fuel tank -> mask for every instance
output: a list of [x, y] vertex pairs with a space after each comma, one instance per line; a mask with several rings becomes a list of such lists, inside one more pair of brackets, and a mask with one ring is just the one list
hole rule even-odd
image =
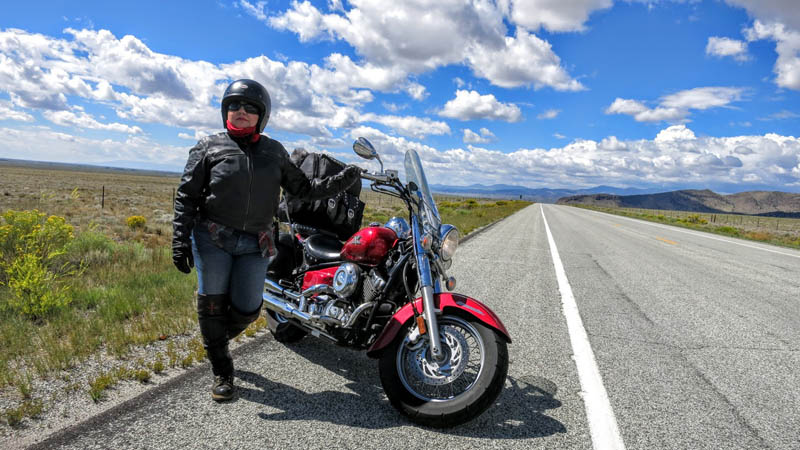
[[385, 257], [389, 251], [396, 244], [398, 239], [396, 234], [393, 230], [383, 227], [368, 227], [362, 229], [355, 234], [344, 244], [341, 254], [343, 260], [359, 264], [374, 266], [379, 264]]

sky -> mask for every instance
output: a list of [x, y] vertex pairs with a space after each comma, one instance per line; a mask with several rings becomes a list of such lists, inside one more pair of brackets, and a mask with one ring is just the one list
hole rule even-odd
[[414, 148], [420, 155], [431, 183], [452, 185], [503, 184], [539, 188], [586, 188], [600, 185], [648, 189], [709, 189], [725, 193], [753, 190], [800, 191], [800, 7], [797, 0], [497, 0], [147, 1], [131, 2], [14, 2], [4, 5], [0, 25], [0, 158], [22, 159], [182, 171], [190, 148], [202, 137], [224, 130], [218, 103], [226, 85], [238, 78], [259, 80], [270, 92], [273, 108], [265, 133], [281, 142], [289, 152], [298, 147], [331, 154], [344, 161], [375, 170], [377, 163], [358, 159], [350, 148], [359, 135], [374, 143], [386, 168], [402, 169], [404, 151]]

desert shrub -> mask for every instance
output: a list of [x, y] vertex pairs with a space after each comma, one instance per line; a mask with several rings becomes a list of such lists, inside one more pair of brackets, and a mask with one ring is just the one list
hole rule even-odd
[[146, 219], [142, 216], [135, 215], [127, 218], [126, 221], [127, 226], [132, 229], [143, 229], [146, 224]]
[[706, 219], [702, 218], [699, 214], [689, 214], [683, 221], [683, 222], [693, 224], [706, 224], [708, 223]]
[[65, 307], [71, 303], [70, 286], [59, 279], [56, 273], [49, 270], [43, 263], [42, 259], [34, 254], [26, 253], [15, 259], [5, 271], [8, 278], [6, 283], [10, 289], [11, 295], [6, 300], [5, 307], [25, 316], [33, 318], [41, 318], [55, 310]]
[[73, 227], [67, 223], [63, 217], [53, 216], [45, 218], [45, 214], [36, 210], [28, 211], [20, 211], [8, 210], [2, 216], [3, 224], [0, 228], [0, 247], [2, 254], [0, 261], [0, 283], [9, 287], [9, 294], [0, 307], [11, 310], [26, 317], [40, 318], [70, 303], [70, 287], [61, 277], [73, 273], [60, 257], [65, 254], [66, 248], [73, 238]]
[[721, 226], [715, 228], [715, 231], [722, 234], [726, 234], [735, 236], [739, 236], [740, 234], [740, 230], [734, 227], [728, 226]]
[[37, 210], [23, 211], [9, 210], [2, 214], [3, 224], [0, 228], [0, 249], [4, 266], [9, 264], [20, 254], [33, 254], [45, 261], [50, 261], [63, 254], [64, 248], [73, 238], [73, 227], [66, 223], [65, 217], [53, 216], [45, 218], [45, 214]]
[[91, 266], [99, 265], [108, 262], [112, 257], [117, 245], [112, 239], [102, 233], [96, 231], [88, 230], [78, 234], [65, 248], [67, 257], [70, 262], [77, 264], [82, 263]]
[[507, 204], [507, 202], [503, 200], [499, 200], [495, 202], [495, 205], [499, 206], [503, 206]]
[[479, 206], [479, 203], [474, 199], [468, 199], [464, 204], [464, 206], [470, 209], [471, 209], [475, 208]]

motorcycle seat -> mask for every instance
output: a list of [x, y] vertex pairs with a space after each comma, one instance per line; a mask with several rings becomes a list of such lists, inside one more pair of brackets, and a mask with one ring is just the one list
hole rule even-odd
[[320, 263], [337, 261], [341, 259], [341, 252], [343, 245], [339, 240], [331, 236], [320, 234], [313, 234], [304, 241], [305, 250], [310, 257]]

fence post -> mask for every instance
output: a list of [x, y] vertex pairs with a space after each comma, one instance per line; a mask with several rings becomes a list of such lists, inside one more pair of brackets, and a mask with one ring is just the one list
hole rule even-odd
[[102, 209], [104, 209], [104, 203], [105, 193], [104, 184], [102, 187], [101, 208]]

